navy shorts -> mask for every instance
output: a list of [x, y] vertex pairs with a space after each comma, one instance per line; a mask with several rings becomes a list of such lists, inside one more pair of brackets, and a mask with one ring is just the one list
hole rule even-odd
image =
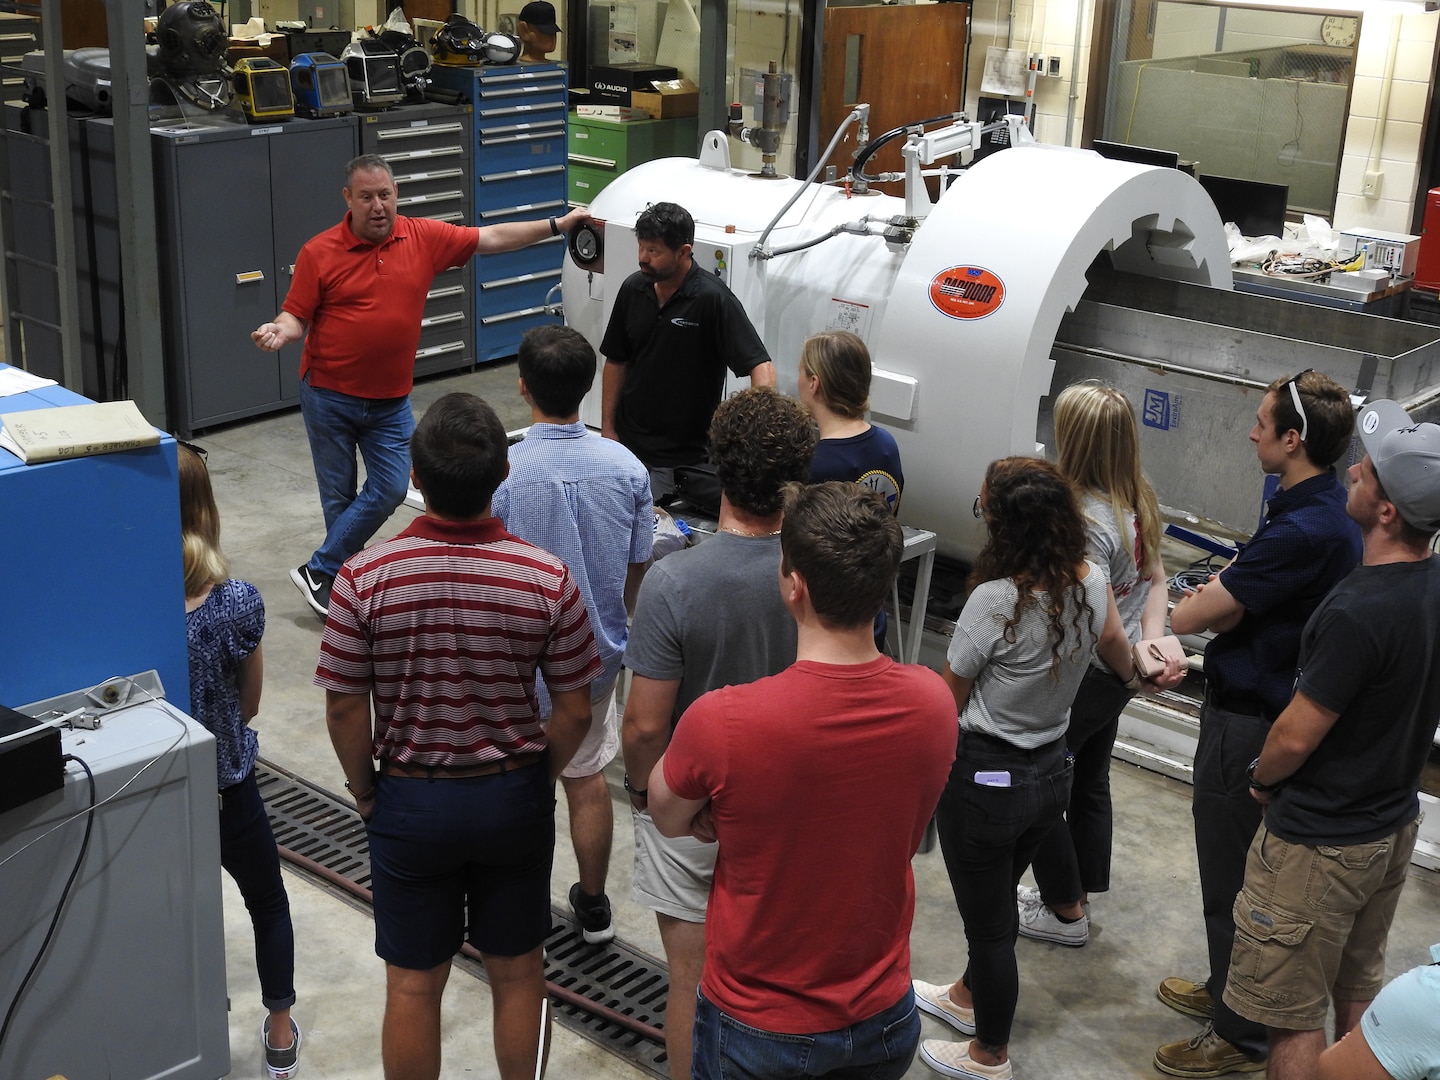
[[380, 775], [374, 811], [367, 825], [377, 954], [389, 964], [412, 970], [429, 970], [451, 959], [465, 940], [484, 954], [520, 956], [540, 946], [551, 929], [549, 886], [555, 838], [555, 794], [543, 762], [533, 766], [481, 777], [425, 779]]

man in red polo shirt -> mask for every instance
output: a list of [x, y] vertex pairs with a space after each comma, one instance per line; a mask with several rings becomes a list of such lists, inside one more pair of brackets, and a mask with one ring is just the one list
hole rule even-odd
[[[356, 806], [367, 824], [377, 953], [386, 963], [387, 994], [382, 1033], [383, 1070], [388, 1080], [436, 1080], [441, 1070], [441, 1002], [454, 954], [466, 939], [481, 952], [492, 991], [496, 1056], [501, 1080], [533, 1080], [543, 1048], [539, 1037], [546, 998], [541, 946], [550, 929], [549, 885], [555, 837], [554, 784], [590, 729], [590, 683], [602, 670], [583, 597], [562, 561], [508, 533], [490, 513], [492, 495], [508, 471], [506, 435], [494, 411], [475, 395], [451, 392], [432, 405], [418, 426], [411, 446], [416, 484], [425, 498], [425, 513], [398, 535], [356, 554], [340, 568], [314, 681], [326, 690], [327, 727]], [[548, 685], [552, 707], [548, 728], [540, 721], [535, 688], [537, 669]]]
[[[304, 337], [299, 392], [326, 525], [326, 538], [308, 560], [289, 575], [316, 613], [326, 616], [334, 578], [345, 559], [362, 548], [405, 498], [410, 465], [407, 447], [415, 426], [409, 398], [425, 300], [436, 273], [464, 264], [472, 255], [508, 252], [566, 232], [589, 216], [580, 209], [558, 218], [469, 227], [397, 215], [397, 187], [388, 163], [379, 155], [363, 155], [348, 163], [343, 196], [349, 209], [343, 221], [308, 241], [300, 252], [282, 312], [250, 335], [260, 349], [273, 352]], [[357, 449], [366, 467], [366, 481], [357, 493]]]

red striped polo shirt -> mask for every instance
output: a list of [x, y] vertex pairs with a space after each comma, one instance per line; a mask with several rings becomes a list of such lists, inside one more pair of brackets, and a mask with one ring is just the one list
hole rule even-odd
[[601, 665], [581, 594], [561, 560], [507, 533], [496, 518], [459, 523], [419, 517], [402, 534], [361, 551], [346, 561], [335, 581], [315, 679], [316, 685], [342, 693], [371, 695], [375, 714], [373, 754], [377, 759], [439, 767], [462, 767], [545, 749], [547, 740], [538, 718], [535, 681], [537, 667], [553, 690], [580, 690], [600, 674]]

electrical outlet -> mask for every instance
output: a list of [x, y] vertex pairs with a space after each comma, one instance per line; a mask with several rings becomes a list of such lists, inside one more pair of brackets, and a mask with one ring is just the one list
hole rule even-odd
[[1059, 77], [1061, 73], [1061, 56], [1050, 56], [1048, 59], [1048, 75], [1052, 77]]
[[1383, 171], [1368, 171], [1364, 174], [1362, 186], [1362, 194], [1369, 198], [1378, 198], [1381, 192], [1383, 179]]

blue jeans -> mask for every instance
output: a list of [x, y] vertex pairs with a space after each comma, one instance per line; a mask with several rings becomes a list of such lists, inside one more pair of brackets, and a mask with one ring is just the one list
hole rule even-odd
[[782, 1034], [750, 1027], [722, 1012], [697, 991], [693, 1046], [692, 1073], [693, 1080], [778, 1080], [795, 1077], [831, 1077], [840, 1080], [898, 1080], [907, 1072], [917, 1049], [921, 1025], [912, 993], [908, 990], [896, 1004], [875, 1015], [838, 1030], [813, 1034]]
[[219, 821], [222, 865], [238, 886], [251, 919], [255, 943], [256, 963], [265, 1008], [272, 1010], [287, 1008], [297, 1000], [294, 988], [294, 936], [288, 900], [281, 873], [277, 847], [253, 771], [243, 781], [221, 790]]
[[[1019, 985], [1015, 946], [1019, 923], [1014, 889], [1041, 841], [1061, 819], [1068, 802], [1073, 774], [1062, 738], [1029, 751], [984, 734], [961, 731], [957, 745], [957, 757], [936, 813], [940, 843], [968, 945], [969, 963], [961, 980], [974, 996], [977, 1038], [989, 1047], [1008, 1045], [1018, 998]], [[974, 778], [978, 771], [1008, 771], [1011, 785], [998, 788], [977, 783]]]
[[[409, 442], [416, 425], [408, 396], [388, 399], [367, 399], [309, 385], [308, 376], [300, 381], [301, 408], [309, 441], [326, 528], [326, 538], [307, 563], [313, 569], [334, 576], [346, 559], [361, 549], [405, 499], [410, 469]], [[366, 481], [357, 496], [357, 449], [366, 466]]]

